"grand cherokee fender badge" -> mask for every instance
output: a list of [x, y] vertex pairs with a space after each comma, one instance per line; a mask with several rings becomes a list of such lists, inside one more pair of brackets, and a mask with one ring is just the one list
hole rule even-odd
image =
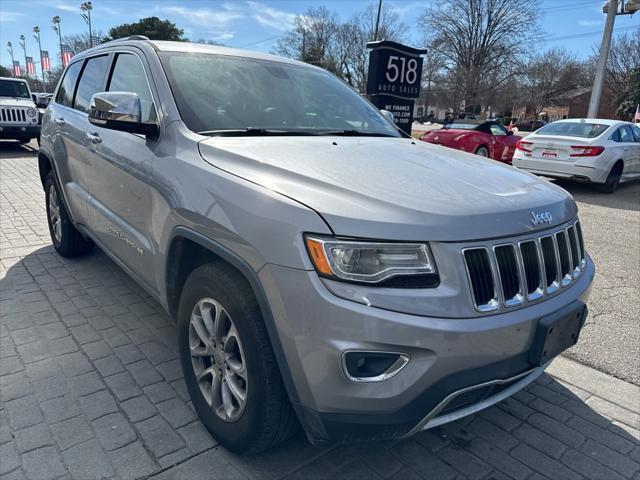
[[547, 211], [538, 213], [532, 211], [531, 214], [532, 215], [531, 222], [534, 226], [537, 225], [546, 223], [547, 224], [551, 224], [553, 218], [550, 212]]

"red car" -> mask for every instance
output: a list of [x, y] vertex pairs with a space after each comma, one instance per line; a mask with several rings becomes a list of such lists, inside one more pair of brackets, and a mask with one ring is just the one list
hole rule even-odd
[[442, 129], [429, 131], [422, 135], [420, 140], [472, 153], [506, 163], [511, 164], [517, 141], [523, 137], [514, 135], [503, 126], [496, 122], [492, 121], [464, 120], [456, 120], [451, 123], [444, 125]]

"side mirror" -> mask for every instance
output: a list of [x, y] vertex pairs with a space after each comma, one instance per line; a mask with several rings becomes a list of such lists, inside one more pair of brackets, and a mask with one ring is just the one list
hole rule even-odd
[[93, 95], [90, 104], [90, 110], [88, 116], [89, 122], [94, 125], [109, 129], [134, 133], [143, 134], [147, 136], [154, 137], [158, 135], [158, 125], [155, 123], [146, 123], [141, 121], [141, 106], [139, 97], [136, 93], [128, 92], [101, 92]]
[[508, 130], [507, 132], [507, 136], [509, 136], [513, 135], [513, 131]]
[[37, 103], [37, 96], [33, 93], [32, 92], [31, 97], [34, 103]]
[[395, 125], [395, 119], [393, 113], [387, 110], [383, 109], [381, 109], [380, 112], [388, 121]]

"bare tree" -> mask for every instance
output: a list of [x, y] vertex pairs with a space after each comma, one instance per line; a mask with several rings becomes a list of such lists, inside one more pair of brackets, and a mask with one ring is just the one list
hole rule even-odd
[[[293, 29], [285, 33], [278, 41], [274, 53], [301, 60], [327, 69], [339, 75], [360, 91], [365, 91], [368, 67], [368, 50], [365, 43], [373, 41], [377, 11], [373, 4], [346, 22], [341, 24], [336, 14], [323, 7], [311, 8], [296, 18]], [[386, 7], [382, 8], [378, 38], [387, 40], [402, 41], [406, 28], [396, 11]]]
[[445, 67], [455, 78], [454, 84], [463, 91], [453, 96], [462, 97], [466, 110], [471, 110], [480, 104], [482, 92], [491, 90], [514, 75], [516, 65], [514, 48], [522, 48], [537, 31], [539, 14], [538, 2], [534, 0], [451, 0], [428, 8], [420, 20], [420, 25], [426, 38], [430, 38], [444, 59]]
[[583, 84], [582, 70], [578, 61], [565, 50], [560, 48], [556, 48], [536, 55], [529, 61], [522, 77], [522, 85], [523, 103], [532, 106], [536, 119], [543, 109], [552, 104], [554, 98]]
[[607, 74], [606, 80], [608, 84], [613, 90], [618, 92], [625, 89], [628, 85], [634, 71], [640, 68], [640, 34], [640, 27], [633, 32], [621, 34], [613, 39], [606, 64]]
[[335, 54], [335, 41], [337, 32], [339, 28], [339, 22], [336, 14], [323, 6], [315, 8], [311, 7], [302, 15], [298, 15], [295, 20], [293, 29], [285, 33], [278, 41], [274, 53], [284, 56], [301, 60], [327, 69], [336, 73], [337, 69]]
[[[68, 45], [76, 54], [86, 49], [90, 48], [89, 35], [88, 33], [83, 33], [79, 34], [64, 35], [62, 38], [62, 43]], [[94, 37], [104, 38], [102, 31], [92, 31]]]

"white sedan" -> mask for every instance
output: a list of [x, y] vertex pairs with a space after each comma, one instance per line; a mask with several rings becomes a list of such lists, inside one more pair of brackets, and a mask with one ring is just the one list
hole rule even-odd
[[611, 193], [618, 187], [619, 183], [640, 178], [640, 127], [629, 122], [600, 119], [569, 119], [553, 122], [543, 127], [519, 141], [513, 159], [513, 165], [529, 172], [548, 177], [569, 179], [582, 182], [594, 183], [600, 191]]

